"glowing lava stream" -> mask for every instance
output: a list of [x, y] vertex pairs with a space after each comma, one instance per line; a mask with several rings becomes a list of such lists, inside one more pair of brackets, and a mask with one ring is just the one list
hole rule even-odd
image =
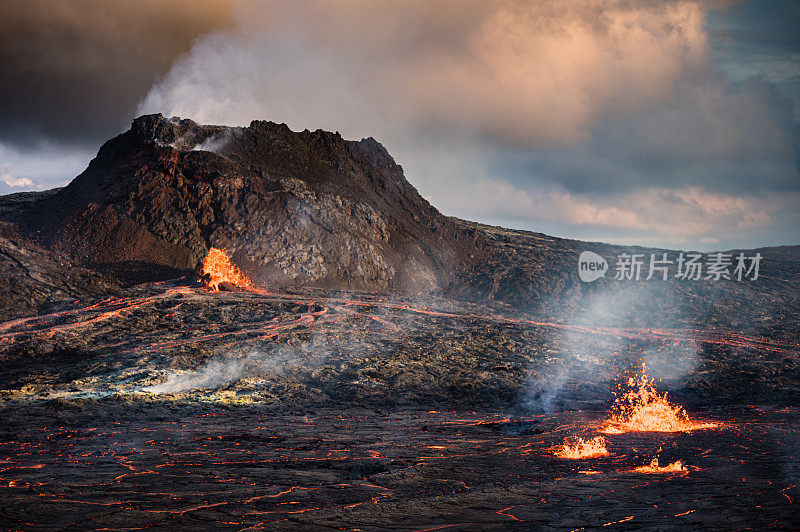
[[[345, 305], [364, 306], [378, 306], [389, 309], [402, 310], [434, 316], [461, 319], [469, 318], [484, 319], [490, 318], [502, 322], [538, 326], [625, 338], [634, 338], [650, 340], [666, 340], [694, 342], [700, 340], [714, 344], [750, 348], [757, 348], [790, 354], [797, 354], [797, 345], [787, 346], [764, 339], [750, 338], [737, 333], [723, 332], [711, 332], [689, 329], [685, 330], [673, 329], [627, 329], [588, 327], [550, 322], [535, 321], [530, 319], [488, 316], [480, 314], [443, 312], [417, 305], [405, 304], [392, 304], [385, 301], [361, 301], [349, 299], [329, 299], [329, 303], [341, 303]], [[201, 268], [204, 276], [209, 276], [206, 285], [212, 291], [218, 291], [221, 283], [228, 283], [241, 289], [272, 296], [262, 288], [256, 287], [246, 275], [232, 263], [226, 251], [211, 246]]]
[[[376, 308], [450, 319], [488, 321], [500, 324], [567, 330], [584, 334], [638, 339], [662, 342], [706, 342], [714, 344], [770, 351], [794, 357], [800, 355], [800, 346], [761, 338], [749, 338], [738, 333], [672, 329], [623, 329], [590, 327], [488, 313], [478, 312], [449, 312], [409, 303], [395, 303], [376, 296], [367, 299], [317, 298], [287, 294], [272, 293], [253, 284], [230, 260], [226, 252], [217, 248], [210, 248], [202, 266], [206, 286], [211, 292], [218, 291], [221, 284], [229, 284], [245, 290], [251, 295], [326, 307], [378, 323], [390, 334], [398, 327], [391, 320], [374, 315], [371, 309]], [[0, 347], [14, 343], [18, 337], [34, 334], [51, 336], [112, 319], [139, 310], [145, 305], [169, 299], [174, 296], [190, 297], [199, 291], [185, 287], [172, 287], [161, 294], [138, 297], [109, 298], [85, 307], [7, 321], [0, 324]], [[226, 336], [247, 337], [247, 340], [236, 340], [232, 343], [255, 340], [248, 337], [250, 331], [243, 329], [237, 332], [203, 335], [202, 340], [218, 340]], [[606, 433], [625, 432], [626, 423], [616, 423], [616, 427], [608, 427]], [[708, 427], [696, 424], [689, 426], [684, 418], [682, 431]], [[264, 339], [274, 336], [271, 323], [268, 334], [259, 338]], [[628, 430], [632, 430], [632, 423], [627, 423]], [[152, 283], [151, 288], [162, 283]], [[662, 429], [638, 429], [634, 430], [660, 430]], [[359, 312], [362, 307], [367, 312]]]
[[646, 366], [642, 363], [642, 371], [638, 376], [630, 377], [615, 390], [616, 400], [613, 408], [614, 414], [602, 431], [606, 434], [620, 434], [628, 432], [682, 432], [717, 427], [716, 423], [702, 423], [691, 421], [683, 408], [670, 403], [666, 393], [658, 394], [655, 389], [653, 380], [646, 372]]
[[606, 440], [601, 435], [588, 440], [579, 437], [577, 441], [573, 446], [566, 443], [555, 451], [555, 456], [565, 459], [578, 459], [593, 458], [610, 455], [606, 447]]
[[211, 247], [203, 262], [202, 269], [204, 276], [208, 275], [209, 279], [207, 282], [208, 287], [213, 291], [219, 290], [219, 285], [224, 282], [240, 288], [248, 290], [252, 288], [252, 283], [236, 266], [232, 264], [228, 255], [225, 251], [217, 248]]

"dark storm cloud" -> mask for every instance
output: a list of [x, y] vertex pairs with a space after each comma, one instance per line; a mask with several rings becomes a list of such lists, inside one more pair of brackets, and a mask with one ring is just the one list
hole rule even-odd
[[708, 24], [717, 63], [734, 79], [760, 78], [772, 84], [779, 95], [790, 103], [794, 110], [788, 116], [800, 117], [800, 40], [800, 4], [796, 0], [768, 1], [752, 0], [727, 10], [711, 14]]
[[750, 0], [716, 13], [712, 13], [709, 20], [710, 30], [719, 46], [767, 46], [790, 52], [800, 52], [800, 3], [795, 0]]
[[0, 0], [0, 117], [0, 142], [23, 147], [45, 139], [67, 144], [97, 144], [117, 132], [132, 115], [137, 102], [161, 73], [166, 72], [177, 55], [188, 50], [193, 39], [199, 35], [229, 23], [227, 2], [211, 0], [139, 0], [133, 3], [101, 0]]
[[600, 196], [655, 186], [698, 186], [711, 190], [733, 194], [744, 194], [759, 191], [787, 192], [800, 190], [800, 179], [797, 167], [800, 143], [790, 104], [777, 94], [773, 86], [761, 80], [752, 79], [742, 83], [679, 87], [673, 97], [636, 113], [605, 117], [585, 140], [572, 146], [542, 151], [503, 151], [492, 162], [492, 172], [521, 187], [532, 175], [556, 183], [573, 192]]

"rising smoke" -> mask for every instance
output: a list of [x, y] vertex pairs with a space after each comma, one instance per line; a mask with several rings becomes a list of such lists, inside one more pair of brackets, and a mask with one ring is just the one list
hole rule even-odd
[[298, 372], [305, 374], [321, 366], [330, 354], [330, 348], [325, 347], [326, 342], [316, 339], [303, 347], [296, 348], [279, 345], [269, 349], [262, 348], [228, 352], [208, 361], [198, 368], [189, 370], [168, 372], [164, 382], [143, 388], [142, 391], [155, 394], [175, 394], [195, 390], [214, 390], [234, 384], [244, 379], [270, 379], [289, 376]]
[[654, 297], [654, 293], [637, 282], [620, 282], [621, 286], [612, 286], [594, 290], [588, 289], [583, 293], [576, 310], [563, 309], [554, 321], [572, 326], [560, 332], [555, 344], [555, 349], [540, 366], [531, 368], [523, 401], [526, 407], [534, 411], [547, 413], [570, 408], [580, 408], [597, 401], [602, 401], [610, 390], [616, 375], [641, 361], [646, 364], [651, 376], [667, 385], [679, 383], [694, 370], [698, 362], [698, 349], [694, 342], [683, 342], [673, 345], [657, 347], [643, 343], [640, 339], [627, 338], [615, 334], [601, 335], [582, 332], [580, 328], [592, 329], [620, 329], [653, 326], [660, 328], [691, 329], [691, 318], [680, 312], [666, 313], [669, 297]]

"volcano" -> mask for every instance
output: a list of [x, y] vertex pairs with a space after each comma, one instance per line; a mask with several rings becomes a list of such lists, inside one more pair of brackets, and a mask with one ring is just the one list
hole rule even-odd
[[443, 288], [479, 253], [479, 245], [469, 233], [433, 208], [405, 179], [401, 168], [378, 142], [371, 138], [356, 142], [344, 140], [337, 132], [313, 131], [293, 132], [285, 125], [255, 120], [246, 128], [199, 125], [190, 120], [167, 119], [158, 114], [136, 118], [130, 130], [105, 143], [87, 169], [62, 190], [37, 202], [36, 207], [20, 214], [15, 221], [42, 246], [98, 270], [114, 272], [133, 283], [196, 268], [212, 247], [226, 249], [250, 276], [273, 286], [310, 286], [333, 288], [427, 292]]
[[579, 241], [479, 224], [442, 215], [418, 194], [386, 150], [374, 138], [351, 142], [330, 131], [293, 132], [286, 125], [257, 121], [245, 128], [201, 125], [189, 120], [150, 115], [137, 118], [128, 131], [106, 142], [85, 171], [62, 189], [0, 197], [0, 446], [0, 527], [10, 529], [300, 529], [417, 530], [651, 528], [793, 528], [798, 524], [800, 412], [800, 247], [780, 247], [726, 252], [764, 258], [757, 278], [681, 279], [675, 263], [656, 279], [615, 280], [613, 273], [582, 283], [577, 261], [584, 250], [612, 265], [616, 256], [676, 254], [680, 252]]

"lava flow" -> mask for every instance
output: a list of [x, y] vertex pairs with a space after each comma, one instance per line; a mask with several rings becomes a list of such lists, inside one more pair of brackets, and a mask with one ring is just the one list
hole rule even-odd
[[203, 262], [202, 269], [204, 279], [209, 279], [204, 283], [213, 291], [218, 291], [221, 283], [226, 283], [244, 289], [249, 289], [253, 286], [250, 281], [236, 266], [232, 264], [228, 255], [224, 250], [211, 247], [206, 257]]
[[585, 440], [579, 437], [575, 445], [570, 445], [565, 443], [554, 453], [557, 457], [565, 459], [580, 459], [600, 457], [610, 455], [606, 447], [606, 439], [600, 435], [591, 439]]
[[640, 375], [630, 377], [615, 390], [616, 399], [614, 405], [612, 418], [602, 432], [609, 434], [619, 434], [627, 432], [682, 432], [700, 429], [717, 427], [715, 423], [700, 423], [691, 421], [683, 408], [669, 402], [666, 392], [662, 394], [656, 392], [653, 379], [646, 372], [646, 367], [643, 363]]

